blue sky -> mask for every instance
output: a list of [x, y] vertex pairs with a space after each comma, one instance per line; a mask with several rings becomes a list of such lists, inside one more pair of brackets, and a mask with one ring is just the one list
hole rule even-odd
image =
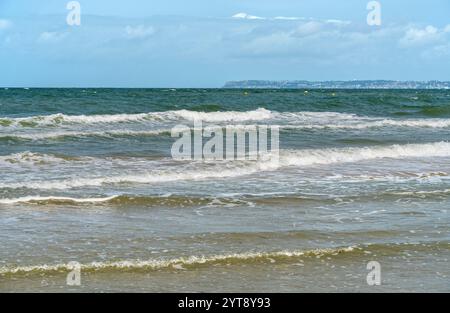
[[114, 1], [100, 0], [79, 0], [82, 8], [82, 26], [71, 27], [66, 24], [66, 0], [0, 0], [0, 86], [93, 87], [219, 87], [228, 80], [262, 79], [349, 80], [353, 79], [450, 80], [450, 0], [380, 0], [382, 7], [382, 26], [368, 26], [366, 22], [368, 0], [167, 0], [163, 1], [141, 0]]

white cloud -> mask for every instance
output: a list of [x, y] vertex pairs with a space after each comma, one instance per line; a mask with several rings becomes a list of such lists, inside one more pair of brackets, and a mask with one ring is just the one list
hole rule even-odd
[[155, 30], [152, 26], [146, 27], [144, 25], [140, 25], [135, 27], [130, 26], [126, 26], [125, 31], [126, 33], [126, 37], [130, 39], [143, 39], [148, 37], [154, 34]]
[[278, 20], [301, 20], [305, 18], [297, 17], [290, 17], [282, 16], [278, 16], [273, 19]]
[[312, 34], [320, 32], [322, 28], [322, 24], [318, 22], [314, 21], [310, 21], [299, 26], [293, 33], [294, 36], [305, 36], [312, 35]]
[[[417, 24], [391, 24], [381, 28], [367, 28], [363, 20], [361, 23], [354, 22], [349, 26], [343, 21], [288, 16], [283, 18], [267, 17], [263, 20], [250, 18], [244, 13], [232, 19], [214, 18], [209, 19], [174, 17], [166, 20], [160, 18], [112, 20], [110, 24], [101, 19], [78, 29], [55, 29], [53, 24], [43, 19], [40, 24], [34, 21], [24, 25], [15, 21], [14, 28], [18, 28], [17, 34], [11, 34], [12, 47], [24, 46], [31, 53], [47, 56], [53, 61], [57, 58], [66, 59], [74, 57], [90, 63], [94, 59], [106, 63], [124, 56], [129, 60], [152, 60], [151, 64], [160, 64], [159, 60], [189, 60], [195, 63], [198, 59], [203, 66], [207, 61], [219, 68], [219, 63], [231, 66], [240, 62], [253, 66], [262, 62], [284, 66], [288, 69], [290, 64], [307, 68], [333, 66], [357, 70], [366, 66], [375, 70], [396, 68], [397, 64], [420, 64], [420, 60], [427, 60], [431, 63], [449, 56], [450, 26], [435, 27]], [[405, 45], [409, 45], [407, 49], [398, 43], [402, 40]], [[59, 40], [65, 44], [50, 44]], [[129, 45], [124, 45], [122, 40], [128, 40]]]
[[11, 28], [12, 23], [8, 20], [4, 19], [0, 19], [0, 30], [9, 28], [10, 26]]
[[265, 19], [265, 18], [257, 16], [246, 14], [248, 13], [238, 13], [234, 15], [233, 14], [232, 18], [239, 19], [243, 19], [256, 20], [260, 20]]
[[333, 19], [329, 19], [325, 21], [325, 22], [329, 24], [340, 25], [348, 25], [352, 23], [349, 21]]
[[385, 28], [378, 30], [369, 31], [347, 27], [325, 20], [318, 20], [310, 19], [306, 21], [291, 23], [276, 23], [253, 29], [250, 33], [234, 39], [235, 48], [229, 53], [236, 58], [247, 58], [252, 57], [276, 59], [281, 58], [286, 60], [304, 62], [314, 62], [322, 64], [329, 64], [343, 62], [364, 64], [367, 60], [367, 55], [371, 55], [371, 61], [376, 62], [386, 54], [390, 54], [390, 50], [385, 48], [390, 46], [398, 49], [397, 42], [404, 34], [404, 28]]
[[446, 26], [444, 30], [445, 32], [450, 33], [450, 24]]
[[295, 16], [286, 16], [266, 17], [262, 17], [258, 16], [250, 15], [246, 13], [238, 13], [232, 16], [232, 18], [236, 19], [259, 20], [267, 20], [290, 21], [304, 21], [319, 22], [328, 24], [336, 26], [343, 26], [351, 24], [351, 22], [350, 21], [335, 19], [322, 20], [318, 19], [301, 17]]
[[409, 28], [406, 32], [403, 38], [400, 39], [400, 44], [404, 46], [412, 46], [428, 44], [436, 41], [441, 38], [441, 32], [435, 27], [430, 25], [422, 29], [418, 28]]

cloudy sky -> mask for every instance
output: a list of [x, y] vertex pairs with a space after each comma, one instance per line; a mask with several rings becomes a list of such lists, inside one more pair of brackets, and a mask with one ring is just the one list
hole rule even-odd
[[220, 87], [228, 80], [262, 79], [285, 80], [295, 79], [308, 80], [392, 79], [399, 80], [450, 80], [450, 0], [380, 0], [382, 8], [382, 26], [367, 26], [367, 0], [129, 0], [125, 1], [105, 0], [79, 0], [82, 9], [81, 26], [69, 26], [66, 22], [67, 13], [66, 0], [0, 0], [0, 86], [104, 87]]

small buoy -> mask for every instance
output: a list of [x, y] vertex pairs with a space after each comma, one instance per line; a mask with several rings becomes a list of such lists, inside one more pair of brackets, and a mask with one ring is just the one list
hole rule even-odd
[[244, 95], [248, 95], [249, 93], [248, 92], [244, 92]]
[[304, 91], [304, 94], [308, 94], [310, 92], [308, 91]]

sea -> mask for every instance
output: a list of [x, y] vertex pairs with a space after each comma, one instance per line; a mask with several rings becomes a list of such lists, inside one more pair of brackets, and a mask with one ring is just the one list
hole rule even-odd
[[[450, 292], [450, 217], [450, 90], [400, 90], [168, 89], [30, 89], [0, 88], [0, 292]], [[175, 125], [191, 125], [196, 120], [220, 126], [275, 126], [279, 128], [278, 162], [262, 158], [255, 160], [175, 160], [170, 150], [177, 138], [170, 136]]]

